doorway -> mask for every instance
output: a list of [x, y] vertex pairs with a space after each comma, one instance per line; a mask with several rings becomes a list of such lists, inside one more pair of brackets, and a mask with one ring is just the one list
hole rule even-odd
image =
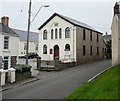
[[54, 60], [59, 60], [59, 47], [60, 46], [56, 45], [54, 47]]

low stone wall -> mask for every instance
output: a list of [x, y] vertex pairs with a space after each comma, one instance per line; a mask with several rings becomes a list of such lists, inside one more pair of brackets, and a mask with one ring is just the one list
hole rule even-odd
[[16, 82], [19, 81], [27, 79], [31, 77], [31, 72], [29, 70], [28, 72], [20, 73], [16, 73], [16, 77], [14, 78], [16, 78]]
[[[43, 65], [45, 66], [41, 65], [41, 68], [40, 66], [39, 70], [44, 71], [53, 71], [51, 70], [57, 71], [69, 68], [74, 67], [76, 66], [76, 62], [62, 63], [64, 62], [56, 61], [49, 61], [48, 60], [49, 64], [50, 65]], [[46, 64], [47, 61], [44, 61]]]
[[76, 63], [74, 62], [62, 63], [64, 62], [55, 62], [55, 70], [61, 70], [73, 67], [77, 66], [76, 65]]

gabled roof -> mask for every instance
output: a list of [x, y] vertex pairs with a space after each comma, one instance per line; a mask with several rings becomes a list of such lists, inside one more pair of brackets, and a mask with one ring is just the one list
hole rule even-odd
[[95, 32], [97, 32], [101, 34], [104, 34], [96, 30], [90, 26], [86, 24], [76, 20], [62, 15], [57, 13], [54, 13], [46, 22], [41, 25], [38, 29], [39, 30], [45, 26], [50, 20], [56, 16], [60, 17], [61, 18], [74, 25], [77, 26], [91, 30]]
[[[20, 30], [16, 29], [12, 29], [20, 36], [20, 40], [23, 41], [27, 41], [27, 31]], [[39, 34], [35, 32], [30, 32], [29, 35], [29, 41], [38, 42], [38, 36]]]
[[19, 35], [9, 27], [6, 25], [2, 23], [0, 23], [0, 32], [2, 32], [10, 35], [19, 37]]
[[104, 35], [103, 38], [105, 41], [111, 40], [111, 35]]

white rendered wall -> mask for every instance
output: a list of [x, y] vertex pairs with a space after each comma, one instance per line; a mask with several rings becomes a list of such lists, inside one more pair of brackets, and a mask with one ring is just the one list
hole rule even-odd
[[[24, 43], [28, 43], [25, 41], [19, 41], [19, 56], [23, 56], [26, 55], [26, 50], [24, 50]], [[30, 41], [29, 44], [29, 52], [34, 52], [38, 53], [38, 50], [35, 50], [36, 44], [38, 44], [38, 42], [34, 42]]]
[[116, 15], [113, 17], [112, 30], [112, 64], [113, 66], [120, 65], [120, 21]]
[[[72, 59], [74, 58], [76, 62], [76, 51], [75, 48], [74, 51], [75, 49], [75, 52], [73, 53], [73, 38], [76, 39], [75, 37], [76, 31], [74, 30], [74, 26], [68, 22], [64, 20], [57, 16], [54, 17], [54, 18], [49, 21], [49, 23], [48, 23], [40, 30], [39, 39], [39, 54], [42, 60], [53, 60], [54, 58], [54, 52], [53, 50], [53, 54], [50, 54], [50, 49], [53, 49], [54, 50], [54, 46], [57, 45], [59, 46], [59, 60], [64, 60], [66, 58], [64, 54], [65, 45], [68, 44], [70, 44], [70, 48], [71, 52], [70, 57]], [[59, 28], [62, 28], [62, 37], [61, 39], [57, 38], [59, 39], [55, 39], [55, 30], [57, 28], [58, 30], [58, 38], [59, 36]], [[70, 28], [70, 38], [65, 38], [65, 28], [68, 27]], [[48, 38], [47, 40], [43, 40], [43, 32], [46, 28], [48, 34]], [[47, 54], [43, 54], [43, 47], [46, 43], [47, 47]], [[51, 29], [53, 29], [54, 31], [54, 39], [51, 39]], [[58, 26], [56, 27], [54, 25], [56, 23], [58, 23]], [[76, 45], [76, 44], [74, 41], [74, 48], [77, 46]], [[74, 37], [73, 35], [74, 33]]]

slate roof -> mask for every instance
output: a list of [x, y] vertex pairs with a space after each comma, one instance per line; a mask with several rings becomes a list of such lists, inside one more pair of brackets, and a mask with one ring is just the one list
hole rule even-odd
[[104, 35], [103, 38], [105, 41], [111, 40], [111, 35]]
[[[20, 36], [20, 40], [23, 41], [27, 41], [27, 31], [20, 30], [16, 29], [12, 29]], [[39, 34], [35, 32], [30, 32], [29, 35], [29, 41], [38, 42], [38, 41], [39, 37], [38, 39], [39, 35]]]
[[0, 32], [2, 32], [8, 34], [12, 36], [16, 36], [19, 37], [19, 35], [9, 27], [6, 25], [2, 23], [0, 23]]
[[104, 34], [100, 32], [90, 26], [86, 24], [76, 20], [69, 17], [67, 17], [57, 13], [54, 13], [49, 19], [38, 28], [39, 30], [45, 26], [53, 17], [58, 16], [61, 18], [74, 25], [77, 26], [91, 30], [95, 32], [97, 32], [101, 34]]

